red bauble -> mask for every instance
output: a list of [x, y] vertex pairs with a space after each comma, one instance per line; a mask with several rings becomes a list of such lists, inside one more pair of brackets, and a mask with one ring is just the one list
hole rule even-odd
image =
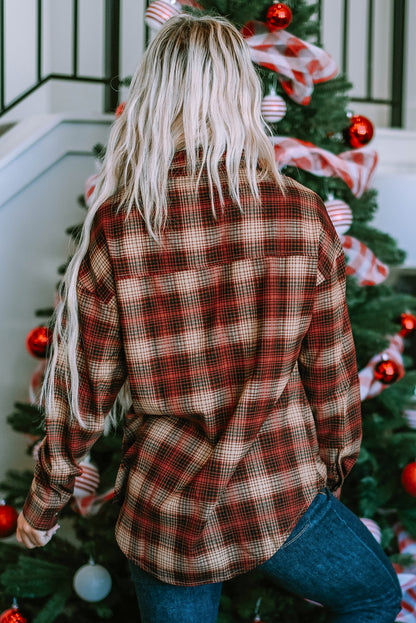
[[392, 384], [398, 379], [400, 375], [400, 371], [398, 365], [391, 359], [382, 359], [374, 366], [374, 376], [376, 380], [384, 384]]
[[409, 313], [402, 313], [400, 318], [401, 322], [402, 330], [401, 328], [400, 335], [404, 337], [408, 335], [413, 332], [416, 328], [416, 317], [413, 315]]
[[267, 14], [266, 21], [268, 28], [272, 31], [280, 29], [285, 29], [291, 23], [292, 17], [292, 13], [290, 8], [286, 4], [279, 2], [275, 2], [268, 10]]
[[47, 357], [48, 349], [52, 341], [52, 332], [49, 328], [45, 326], [40, 326], [42, 327], [37, 327], [31, 330], [27, 336], [26, 341], [26, 346], [30, 354], [35, 357], [39, 358], [43, 358]]
[[14, 507], [7, 505], [4, 501], [0, 501], [0, 538], [5, 538], [9, 536], [14, 533], [16, 529], [18, 513]]
[[19, 610], [15, 600], [12, 607], [0, 614], [0, 623], [27, 623], [27, 619]]
[[345, 134], [346, 139], [350, 146], [354, 148], [359, 148], [364, 146], [371, 141], [374, 133], [374, 128], [372, 122], [366, 117], [359, 115], [353, 115], [350, 120], [350, 126], [346, 129]]
[[416, 462], [412, 462], [407, 465], [404, 469], [402, 473], [401, 481], [404, 488], [409, 494], [416, 497]]
[[13, 607], [3, 612], [0, 616], [0, 623], [27, 623], [27, 618], [19, 611], [17, 607]]

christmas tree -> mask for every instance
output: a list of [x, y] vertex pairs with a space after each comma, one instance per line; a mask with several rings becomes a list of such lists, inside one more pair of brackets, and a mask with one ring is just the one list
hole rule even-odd
[[[241, 0], [203, 1], [203, 8], [191, 0], [174, 3], [155, 1], [147, 8], [146, 21], [153, 29], [181, 10], [202, 11], [226, 16], [243, 32], [264, 85], [263, 116], [269, 125], [277, 159], [282, 171], [322, 196], [342, 242], [347, 260], [347, 298], [356, 347], [362, 394], [363, 442], [359, 459], [343, 488], [341, 500], [362, 518], [394, 562], [398, 573], [408, 571], [406, 588], [416, 586], [416, 562], [405, 552], [416, 546], [416, 464], [414, 460], [416, 413], [405, 409], [416, 385], [416, 374], [409, 344], [416, 325], [416, 300], [409, 295], [396, 292], [386, 282], [388, 266], [401, 265], [405, 256], [389, 235], [373, 228], [370, 222], [377, 208], [377, 192], [370, 187], [377, 156], [371, 147], [362, 149], [371, 139], [373, 127], [367, 118], [349, 113], [348, 91], [351, 86], [345, 76], [339, 75], [331, 58], [317, 46], [319, 31], [317, 6], [303, 0], [271, 4], [269, 0], [248, 3]], [[113, 485], [120, 460], [122, 427], [109, 431], [93, 447], [90, 458], [84, 462], [82, 476], [78, 478], [72, 502], [62, 515], [72, 522], [73, 536], [69, 539], [57, 535], [45, 548], [27, 551], [9, 541], [0, 543], [0, 557], [2, 561], [0, 609], [8, 608], [14, 596], [33, 623], [106, 621], [140, 620], [126, 561], [116, 545], [113, 530], [119, 508], [111, 503]], [[269, 623], [305, 621], [316, 622], [330, 621], [328, 612], [278, 588], [256, 572], [224, 583], [219, 619], [223, 623], [259, 620]], [[48, 325], [53, 309], [39, 310], [44, 325], [27, 336], [28, 350], [40, 360], [31, 382], [31, 401], [17, 404], [8, 421], [14, 429], [32, 437], [28, 452], [36, 455], [37, 446], [43, 435], [43, 410], [35, 404], [43, 372], [50, 338]], [[7, 504], [0, 507], [0, 536], [8, 537], [16, 519], [13, 509], [23, 504], [32, 479], [32, 472], [9, 472], [0, 487]], [[79, 224], [67, 229], [75, 244], [80, 231]], [[21, 611], [13, 607], [3, 620], [9, 620]], [[100, 589], [94, 590], [94, 579], [101, 577]], [[85, 209], [89, 191], [79, 201]], [[96, 146], [96, 153], [99, 158], [102, 147]], [[112, 589], [107, 570], [111, 571]]]

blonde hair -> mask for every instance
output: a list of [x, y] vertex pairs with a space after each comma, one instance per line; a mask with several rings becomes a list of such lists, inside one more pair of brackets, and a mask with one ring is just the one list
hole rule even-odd
[[225, 18], [184, 14], [168, 20], [150, 44], [132, 80], [124, 111], [112, 126], [105, 157], [83, 228], [79, 246], [62, 281], [62, 300], [56, 311], [53, 351], [44, 382], [43, 397], [47, 414], [54, 414], [54, 383], [58, 342], [64, 347], [67, 360], [67, 383], [72, 414], [83, 425], [78, 402], [79, 383], [76, 358], [76, 351], [79, 334], [76, 287], [79, 267], [88, 249], [92, 222], [101, 204], [115, 193], [120, 193], [120, 206], [126, 210], [137, 209], [145, 222], [149, 236], [158, 241], [168, 214], [167, 191], [169, 168], [177, 149], [185, 149], [188, 169], [193, 176], [196, 192], [202, 170], [206, 169], [213, 211], [215, 216], [214, 187], [217, 191], [221, 207], [225, 204], [217, 167], [224, 152], [230, 197], [241, 207], [239, 192], [239, 172], [243, 162], [250, 190], [254, 199], [260, 201], [258, 181], [270, 176], [282, 188], [281, 178], [276, 165], [273, 149], [260, 114], [261, 84], [251, 61], [249, 49], [239, 31]]

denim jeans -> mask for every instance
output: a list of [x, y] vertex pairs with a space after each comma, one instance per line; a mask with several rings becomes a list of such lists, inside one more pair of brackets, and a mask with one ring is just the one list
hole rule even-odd
[[[271, 558], [257, 568], [279, 585], [303, 597], [322, 604], [332, 615], [333, 623], [393, 623], [401, 608], [401, 589], [395, 572], [383, 550], [362, 522], [326, 489], [317, 495], [284, 544]], [[133, 564], [129, 564], [138, 600], [142, 623], [214, 623], [217, 619], [222, 583], [184, 587], [163, 583]]]

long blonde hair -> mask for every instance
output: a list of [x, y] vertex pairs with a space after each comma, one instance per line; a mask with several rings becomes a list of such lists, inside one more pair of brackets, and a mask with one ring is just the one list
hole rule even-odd
[[167, 192], [169, 170], [175, 151], [185, 149], [188, 167], [197, 188], [202, 168], [206, 168], [213, 212], [215, 216], [214, 187], [217, 191], [221, 207], [224, 201], [217, 164], [224, 152], [230, 197], [240, 206], [239, 175], [243, 152], [247, 179], [253, 198], [260, 202], [258, 180], [270, 176], [282, 188], [281, 178], [276, 166], [273, 149], [260, 114], [261, 83], [252, 64], [248, 47], [238, 30], [223, 17], [183, 15], [169, 19], [150, 44], [132, 80], [124, 111], [112, 126], [105, 158], [97, 180], [92, 202], [85, 220], [80, 242], [62, 281], [61, 300], [56, 312], [52, 355], [44, 381], [43, 397], [47, 414], [52, 416], [54, 412], [54, 384], [58, 342], [64, 347], [67, 360], [67, 383], [72, 415], [83, 425], [78, 399], [79, 382], [76, 357], [76, 351], [79, 334], [76, 287], [79, 267], [88, 249], [93, 218], [102, 203], [116, 193], [120, 193], [120, 206], [126, 210], [137, 209], [143, 218], [150, 236], [158, 241], [168, 213]]

